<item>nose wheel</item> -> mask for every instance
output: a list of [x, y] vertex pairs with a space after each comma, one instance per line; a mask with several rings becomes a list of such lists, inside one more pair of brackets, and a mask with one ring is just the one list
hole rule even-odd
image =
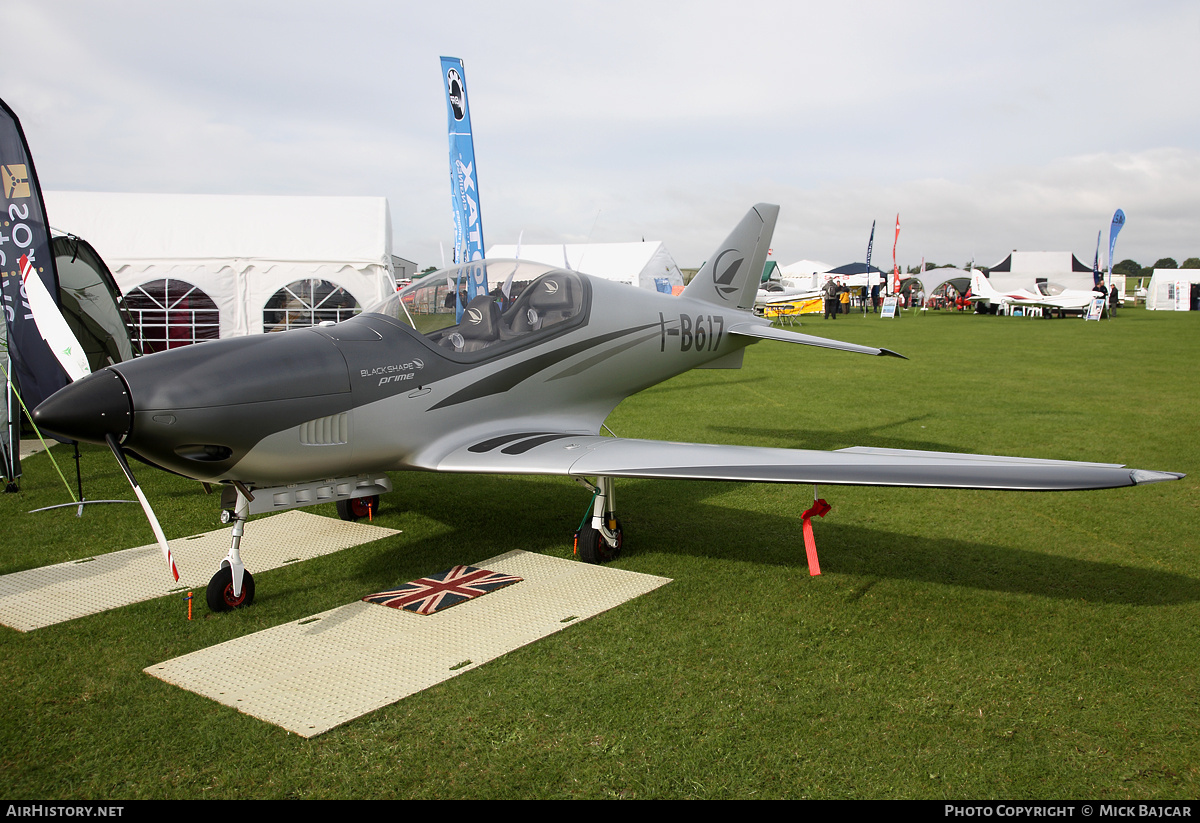
[[229, 566], [223, 566], [211, 579], [206, 592], [206, 600], [211, 612], [224, 612], [250, 605], [254, 601], [255, 586], [251, 572], [243, 571], [241, 592], [238, 596], [234, 594], [232, 570]]

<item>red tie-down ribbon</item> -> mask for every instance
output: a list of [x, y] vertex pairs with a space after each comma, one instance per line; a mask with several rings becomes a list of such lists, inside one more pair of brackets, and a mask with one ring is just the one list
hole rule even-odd
[[810, 576], [820, 576], [820, 570], [811, 520], [814, 515], [823, 517], [831, 510], [831, 506], [823, 499], [819, 498], [814, 501], [814, 505], [802, 514], [802, 527], [809, 568]]

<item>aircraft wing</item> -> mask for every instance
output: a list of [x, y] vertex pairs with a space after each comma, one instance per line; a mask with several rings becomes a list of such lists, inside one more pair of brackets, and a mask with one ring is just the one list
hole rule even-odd
[[1182, 474], [1126, 468], [1122, 465], [952, 453], [856, 447], [834, 451], [805, 450], [668, 442], [561, 433], [529, 431], [489, 438], [465, 445], [422, 467], [439, 471], [480, 473], [692, 479], [733, 481], [1045, 491], [1110, 488], [1179, 479]]
[[1086, 310], [1099, 295], [1095, 294], [1088, 296], [1062, 297], [1053, 299], [1041, 304], [1045, 307], [1063, 309], [1082, 310]]
[[789, 292], [770, 293], [766, 298], [757, 298], [756, 303], [760, 305], [771, 305], [779, 303], [783, 303], [800, 302], [815, 299], [823, 299], [823, 294], [819, 291], [804, 291], [787, 293]]

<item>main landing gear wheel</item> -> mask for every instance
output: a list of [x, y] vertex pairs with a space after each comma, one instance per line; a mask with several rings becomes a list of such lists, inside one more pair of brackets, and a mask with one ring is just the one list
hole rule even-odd
[[247, 571], [243, 572], [241, 597], [235, 597], [233, 593], [233, 585], [232, 570], [227, 566], [223, 566], [213, 577], [208, 585], [206, 596], [208, 607], [214, 612], [224, 612], [250, 605], [254, 599], [255, 587], [252, 575]]
[[609, 546], [600, 532], [592, 527], [590, 521], [585, 523], [577, 533], [575, 549], [577, 556], [581, 561], [594, 564], [604, 563], [617, 559], [620, 555], [623, 542], [623, 530], [620, 520], [616, 521], [615, 533], [617, 538], [617, 546]]
[[352, 522], [364, 518], [370, 518], [374, 513], [378, 513], [380, 499], [378, 495], [338, 501], [336, 505], [338, 514], [341, 519]]

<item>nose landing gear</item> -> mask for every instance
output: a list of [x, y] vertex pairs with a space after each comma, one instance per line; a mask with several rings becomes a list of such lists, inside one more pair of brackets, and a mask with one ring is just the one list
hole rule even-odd
[[212, 612], [222, 612], [250, 605], [254, 599], [254, 583], [252, 575], [245, 569], [240, 557], [240, 544], [249, 512], [250, 498], [243, 487], [237, 487], [235, 508], [222, 510], [221, 519], [223, 523], [233, 522], [231, 545], [228, 555], [222, 562], [220, 568], [210, 581], [206, 591], [206, 601]]
[[245, 528], [245, 522], [249, 516], [336, 501], [339, 516], [344, 520], [354, 521], [364, 517], [371, 518], [379, 509], [379, 494], [393, 490], [387, 474], [378, 473], [340, 477], [276, 487], [251, 488], [241, 482], [233, 481], [223, 487], [221, 523], [233, 524], [231, 546], [228, 554], [211, 580], [206, 591], [206, 600], [211, 610], [221, 612], [252, 605], [256, 589], [252, 575], [246, 570], [240, 555], [240, 544]]

